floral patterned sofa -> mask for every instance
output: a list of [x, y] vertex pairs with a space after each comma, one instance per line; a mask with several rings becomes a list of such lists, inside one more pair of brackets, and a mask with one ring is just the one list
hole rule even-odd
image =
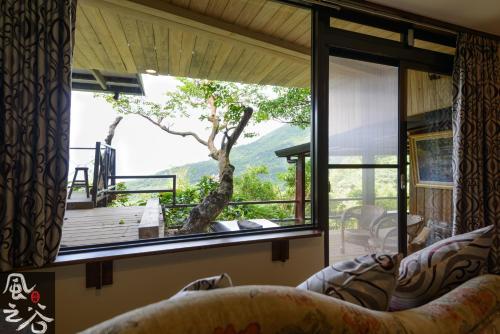
[[84, 333], [193, 333], [230, 334], [285, 333], [289, 334], [316, 333], [444, 333], [500, 333], [500, 276], [490, 275], [483, 275], [472, 279], [441, 297], [420, 307], [397, 312], [388, 312], [374, 311], [320, 294], [289, 287], [271, 286], [245, 286], [195, 292], [143, 307], [121, 315], [88, 329]]

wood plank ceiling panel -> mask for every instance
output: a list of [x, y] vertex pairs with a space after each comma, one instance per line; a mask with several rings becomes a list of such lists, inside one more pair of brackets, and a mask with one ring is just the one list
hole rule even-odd
[[221, 80], [219, 74], [223, 67], [233, 48], [233, 46], [229, 44], [223, 43], [217, 54], [217, 56], [214, 62], [210, 71], [209, 77], [213, 79], [217, 79]]
[[289, 6], [281, 6], [278, 10], [268, 23], [264, 26], [262, 30], [265, 34], [272, 35], [274, 36], [276, 31], [282, 26], [283, 26], [288, 19], [292, 16], [294, 12], [294, 8], [293, 8]]
[[87, 57], [90, 59], [95, 59], [96, 69], [109, 69], [114, 70], [113, 64], [112, 64], [107, 55], [92, 26], [85, 15], [85, 14], [81, 7], [78, 14], [79, 19], [76, 24], [76, 30], [77, 34], [75, 43], [81, 43], [82, 47], [82, 51], [87, 52]]
[[198, 12], [203, 13], [205, 12], [209, 2], [209, 0], [195, 0], [190, 2], [189, 7], [191, 9]]
[[223, 13], [221, 17], [221, 19], [227, 22], [234, 23], [240, 15], [245, 7], [246, 1], [238, 0], [230, 0], [228, 4], [227, 4]]
[[205, 54], [209, 45], [209, 40], [201, 36], [196, 37], [195, 45], [193, 50], [193, 54], [189, 71], [189, 77], [198, 78], [200, 77], [199, 73], [204, 61]]
[[[207, 31], [186, 25], [185, 21], [172, 21], [169, 16], [163, 16], [147, 11], [135, 11], [134, 6], [122, 7], [122, 3], [114, 0], [97, 1], [93, 0], [80, 0], [77, 21], [77, 46], [75, 50], [75, 66], [98, 69], [113, 72], [143, 73], [148, 69], [156, 70], [158, 74], [233, 81], [282, 85], [288, 82], [304, 82], [303, 78], [309, 71], [309, 56], [305, 55], [304, 61], [292, 54], [291, 56], [277, 49], [269, 49], [267, 45], [243, 39], [233, 39], [233, 33], [218, 35], [216, 30]], [[310, 38], [303, 37], [310, 32], [310, 15], [307, 11], [265, 0], [206, 0], [201, 1], [162, 0], [159, 1], [209, 15], [243, 28], [287, 41], [293, 42], [301, 40], [303, 47], [310, 43]], [[140, 3], [148, 0], [132, 0]]]
[[244, 8], [236, 20], [235, 23], [240, 26], [248, 27], [253, 20], [254, 20], [258, 13], [259, 13], [266, 2], [266, 0], [249, 0], [251, 1], [247, 1]]
[[[183, 76], [188, 76], [191, 64], [196, 37], [194, 33], [183, 31], [182, 34], [181, 50], [180, 51], [181, 55], [179, 69], [179, 73]], [[175, 52], [172, 49], [171, 52]]]
[[310, 28], [309, 28], [294, 42], [297, 43], [299, 45], [305, 45], [303, 46], [311, 47], [311, 40], [312, 36], [311, 33], [312, 33]]
[[156, 61], [158, 68], [159, 73], [169, 73], [169, 31], [168, 26], [155, 23], [154, 25], [153, 23], [154, 39], [156, 55]]
[[199, 72], [199, 77], [202, 78], [209, 78], [209, 74], [217, 56], [219, 49], [221, 48], [222, 42], [214, 40], [210, 40], [207, 49], [203, 62]]
[[[98, 69], [102, 69], [106, 67], [101, 61], [97, 54], [95, 53], [94, 49], [90, 46], [81, 30], [76, 29], [75, 34], [75, 45], [77, 44], [79, 45], [79, 49], [84, 56], [89, 60], [89, 69], [95, 68]], [[78, 61], [78, 55], [79, 54], [75, 55], [75, 60]]]
[[144, 65], [147, 70], [153, 70], [158, 73], [159, 67], [157, 63], [156, 54], [155, 37], [154, 33], [153, 24], [141, 20], [137, 20], [138, 36], [140, 36], [140, 44], [142, 49], [144, 60]]
[[80, 43], [75, 43], [74, 50], [74, 62], [73, 66], [77, 68], [90, 68], [92, 65], [92, 61], [88, 59], [85, 53], [81, 50], [82, 44]]
[[[170, 48], [169, 53], [169, 74], [175, 76], [181, 76], [180, 63], [182, 48], [182, 39], [183, 35], [182, 31], [173, 29], [169, 29], [169, 44]], [[192, 52], [192, 50], [189, 51]]]
[[241, 56], [246, 50], [238, 47], [234, 47], [231, 51], [224, 64], [224, 65], [220, 71], [219, 74], [218, 80], [227, 80], [231, 81], [231, 79], [235, 80], [233, 79], [231, 71], [232, 69], [236, 64]]
[[224, 11], [229, 1], [230, 0], [210, 0], [205, 12], [208, 16], [219, 18], [221, 18], [220, 17]]
[[144, 73], [147, 67], [142, 48], [141, 39], [138, 30], [137, 24], [137, 20], [130, 17], [124, 15], [120, 15], [120, 21], [127, 40], [128, 45], [132, 55], [136, 68], [139, 73]]
[[83, 13], [87, 19], [87, 21], [91, 24], [100, 45], [104, 51], [107, 57], [111, 63], [115, 72], [125, 72], [126, 70], [125, 66], [120, 55], [120, 53], [112, 36], [105, 22], [100, 10], [98, 8], [82, 6]]
[[103, 18], [105, 22], [109, 32], [118, 50], [124, 66], [127, 73], [138, 73], [136, 65], [131, 52], [129, 46], [123, 27], [121, 23], [119, 15], [107, 8], [101, 8], [100, 11]]
[[[292, 41], [297, 44], [302, 45], [309, 47], [311, 46], [311, 17], [308, 12], [302, 21], [293, 28], [286, 34], [286, 38]], [[306, 38], [300, 41], [304, 34]]]
[[[172, 0], [171, 2], [176, 5], [187, 8], [189, 7], [191, 0], [176, 0]], [[193, 1], [198, 1], [196, 0], [192, 0]]]
[[249, 62], [244, 66], [238, 76], [243, 80], [246, 78], [253, 72], [257, 69], [257, 66], [260, 62], [264, 56], [264, 54], [255, 51], [251, 54]]
[[291, 36], [289, 35], [291, 31], [302, 23], [306, 18], [310, 16], [310, 13], [307, 11], [301, 11], [297, 10], [293, 11], [284, 24], [280, 25], [273, 35], [274, 35], [282, 39], [295, 39], [301, 36], [296, 34]]
[[254, 18], [248, 26], [249, 28], [253, 30], [262, 32], [276, 13], [280, 8], [280, 4], [273, 1], [266, 1], [262, 8]]

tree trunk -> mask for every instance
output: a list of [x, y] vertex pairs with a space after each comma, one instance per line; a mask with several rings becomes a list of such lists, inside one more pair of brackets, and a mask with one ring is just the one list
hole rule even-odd
[[123, 118], [122, 116], [118, 116], [109, 127], [108, 134], [104, 141], [107, 145], [111, 146], [112, 141], [115, 133], [115, 131], [118, 125]]
[[201, 233], [207, 232], [208, 228], [213, 221], [223, 210], [227, 206], [231, 199], [233, 194], [233, 180], [234, 166], [231, 165], [228, 158], [226, 158], [219, 162], [219, 185], [217, 190], [213, 191], [204, 198], [202, 202], [192, 209], [189, 216], [184, 223], [182, 227], [179, 231], [180, 234]]
[[217, 189], [205, 197], [202, 202], [192, 209], [188, 217], [179, 231], [180, 234], [201, 233], [207, 232], [210, 225], [230, 202], [233, 194], [233, 181], [234, 167], [230, 163], [229, 156], [232, 148], [236, 143], [253, 114], [253, 108], [246, 107], [238, 124], [231, 135], [222, 141], [221, 148], [216, 152], [212, 153], [212, 157], [218, 161], [219, 171], [219, 185]]

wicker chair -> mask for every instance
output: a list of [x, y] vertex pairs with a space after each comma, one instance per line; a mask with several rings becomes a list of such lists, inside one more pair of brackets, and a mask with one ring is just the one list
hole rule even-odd
[[[381, 207], [373, 205], [364, 205], [348, 208], [343, 214], [341, 218], [341, 253], [345, 254], [345, 242], [347, 242], [366, 247], [368, 249], [369, 244], [368, 242], [371, 235], [370, 232], [372, 224], [378, 220], [381, 217], [385, 215], [385, 209]], [[348, 230], [347, 225], [352, 220], [357, 220], [357, 228]]]
[[[385, 215], [373, 223], [370, 232], [371, 236], [369, 242], [371, 247], [381, 251], [387, 251], [398, 252], [398, 213], [391, 213], [386, 215]], [[407, 225], [408, 243], [410, 243], [420, 232], [424, 226], [423, 216], [408, 214], [407, 217]]]

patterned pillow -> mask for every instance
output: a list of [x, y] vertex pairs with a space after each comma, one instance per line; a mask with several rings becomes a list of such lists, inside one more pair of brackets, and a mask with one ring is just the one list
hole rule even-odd
[[386, 310], [389, 304], [390, 299], [396, 285], [398, 268], [401, 256], [397, 254], [373, 254], [359, 257], [353, 260], [340, 262], [326, 268], [317, 273], [298, 286], [299, 289], [308, 290], [324, 294], [375, 310]]
[[185, 295], [191, 293], [198, 291], [209, 290], [222, 288], [231, 287], [233, 286], [232, 281], [230, 277], [226, 272], [222, 274], [217, 276], [208, 277], [196, 280], [190, 283], [179, 291], [179, 292], [170, 298], [177, 298]]
[[492, 242], [493, 232], [493, 225], [469, 233], [458, 235], [442, 240], [403, 259], [400, 266], [398, 284], [390, 304], [390, 310], [402, 310], [419, 306], [443, 295], [468, 280], [480, 274], [485, 267]]

